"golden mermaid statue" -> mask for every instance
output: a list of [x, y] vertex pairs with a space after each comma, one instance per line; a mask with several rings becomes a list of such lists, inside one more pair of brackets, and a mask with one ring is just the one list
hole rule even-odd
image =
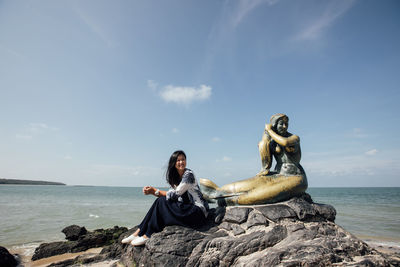
[[[273, 203], [286, 200], [292, 197], [300, 194], [306, 191], [308, 184], [305, 172], [300, 163], [301, 155], [300, 142], [300, 138], [296, 135], [287, 132], [289, 118], [283, 114], [274, 114], [270, 120], [270, 124], [266, 124], [263, 136], [258, 145], [262, 163], [262, 169], [256, 176], [219, 187], [214, 183], [207, 179], [200, 179], [200, 186], [204, 196], [208, 202], [217, 202], [219, 206], [226, 205], [249, 205]], [[270, 171], [272, 163], [272, 156], [274, 156], [276, 162], [275, 171]]]

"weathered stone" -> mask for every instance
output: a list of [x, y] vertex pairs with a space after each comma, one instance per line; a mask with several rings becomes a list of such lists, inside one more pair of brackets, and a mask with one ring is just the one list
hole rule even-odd
[[[226, 208], [224, 207], [218, 207], [215, 211], [215, 216], [214, 221], [216, 224], [220, 224], [222, 221], [224, 217], [226, 212]], [[210, 218], [210, 214], [208, 217]]]
[[223, 221], [235, 223], [240, 224], [246, 221], [249, 213], [251, 209], [250, 208], [240, 207], [228, 207], [226, 210], [226, 212]]
[[239, 235], [245, 233], [245, 231], [240, 225], [236, 224], [232, 224], [231, 226], [233, 235], [236, 235], [234, 236]]
[[1, 246], [0, 247], [0, 266], [3, 267], [14, 267], [18, 265], [18, 263], [14, 256], [12, 254], [11, 255], [7, 249]]
[[[250, 209], [246, 223], [247, 229], [240, 228], [244, 233], [234, 235], [237, 227], [241, 227], [239, 219], [228, 220], [231, 208], [227, 207], [224, 222], [207, 230], [198, 230], [176, 226], [166, 228], [160, 233], [154, 234], [145, 246], [137, 247], [125, 246], [120, 262], [127, 266], [133, 262], [138, 266], [262, 266], [330, 266], [334, 264], [338, 266], [400, 266], [400, 262], [395, 258], [390, 258], [372, 249], [366, 244], [328, 219], [333, 219], [335, 210], [330, 206], [315, 204], [306, 196], [299, 199], [276, 204], [248, 207], [235, 207], [235, 214], [241, 212], [245, 215], [248, 211], [239, 211], [239, 209]], [[252, 227], [248, 225], [258, 226]]]
[[71, 225], [69, 226], [64, 228], [62, 231], [65, 235], [67, 240], [71, 241], [75, 241], [78, 240], [79, 237], [86, 234], [87, 232], [86, 228], [85, 227], [81, 227], [77, 225]]
[[222, 222], [219, 226], [220, 229], [224, 229], [228, 231], [232, 230], [231, 223], [226, 222]]
[[[190, 262], [195, 266], [232, 266], [235, 260], [243, 256], [251, 254], [269, 247], [273, 246], [286, 237], [286, 229], [282, 226], [276, 226], [268, 232], [260, 231], [254, 232], [249, 234], [236, 237], [231, 237], [231, 236], [216, 238], [210, 241], [205, 248], [201, 256], [197, 262]], [[209, 264], [211, 261], [212, 265]]]
[[[298, 199], [276, 204], [248, 207], [236, 207], [235, 214], [242, 212], [248, 217], [245, 223], [241, 224], [225, 221], [217, 226], [214, 222], [217, 214], [224, 214], [212, 211], [207, 223], [198, 229], [194, 229], [177, 226], [169, 226], [159, 233], [154, 233], [144, 246], [134, 247], [128, 244], [120, 244], [121, 240], [136, 230], [136, 227], [120, 235], [117, 239], [113, 239], [111, 245], [105, 247], [99, 255], [85, 256], [61, 263], [54, 266], [77, 266], [106, 259], [119, 259], [119, 265], [130, 266], [257, 266], [386, 266], [400, 266], [399, 257], [389, 256], [378, 252], [333, 222], [335, 210], [332, 206], [312, 203], [305, 196]], [[76, 245], [83, 237], [76, 241], [62, 242]], [[97, 230], [92, 233], [104, 234], [104, 230]], [[239, 211], [238, 208], [252, 210]], [[230, 214], [229, 207], [225, 215]], [[242, 221], [235, 218], [236, 222]], [[241, 226], [247, 226], [244, 230]]]
[[297, 218], [301, 220], [308, 218], [314, 217], [317, 212], [316, 211], [311, 204], [302, 198], [293, 198], [283, 203], [281, 203], [286, 205], [292, 209], [296, 214]]
[[120, 235], [128, 230], [127, 228], [115, 226], [114, 228], [104, 229], [106, 230], [100, 229], [95, 230], [92, 232], [88, 232], [84, 235], [79, 236], [79, 239], [75, 241], [65, 241], [48, 243], [44, 243], [35, 249], [34, 255], [32, 256], [32, 260], [34, 261], [39, 259], [61, 254], [79, 252], [87, 250], [91, 248], [101, 247], [113, 244], [119, 240]]
[[336, 215], [336, 211], [334, 207], [330, 205], [326, 204], [322, 204], [314, 203], [312, 205], [313, 207], [319, 215], [328, 220], [333, 222], [335, 219]]
[[40, 259], [62, 254], [70, 252], [72, 252], [72, 249], [77, 246], [78, 242], [79, 241], [68, 241], [70, 242], [58, 241], [60, 242], [44, 243], [40, 244], [40, 246], [36, 248], [33, 257], [32, 255], [32, 260], [34, 261]]
[[264, 216], [273, 221], [276, 222], [281, 219], [288, 218], [293, 218], [297, 217], [296, 213], [291, 208], [286, 205], [280, 204], [270, 204], [272, 205], [255, 206], [255, 209], [261, 212]]
[[162, 232], [153, 234], [151, 238], [144, 247], [136, 247], [134, 248], [128, 247], [129, 253], [133, 256], [134, 262], [136, 262], [138, 266], [144, 265], [145, 266], [185, 266], [193, 250], [208, 234], [207, 232], [201, 232], [188, 228], [176, 226], [167, 226]]
[[263, 225], [268, 226], [269, 224], [268, 220], [260, 213], [254, 210], [252, 211], [251, 211], [248, 217], [248, 219], [246, 223], [248, 229], [249, 228], [258, 225]]

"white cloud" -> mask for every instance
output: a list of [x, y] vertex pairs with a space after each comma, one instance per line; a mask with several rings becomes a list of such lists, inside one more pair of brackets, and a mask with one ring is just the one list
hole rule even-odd
[[227, 156], [223, 156], [222, 159], [218, 159], [215, 161], [220, 162], [228, 162], [232, 161], [232, 158], [231, 158]]
[[319, 38], [327, 28], [333, 24], [338, 18], [349, 10], [354, 4], [356, 0], [348, 0], [346, 1], [332, 1], [325, 9], [320, 16], [304, 27], [301, 32], [296, 35], [294, 39], [301, 41], [314, 40]]
[[210, 86], [202, 85], [198, 88], [190, 87], [184, 87], [169, 85], [164, 87], [164, 88], [160, 95], [166, 102], [173, 102], [179, 104], [183, 104], [188, 105], [194, 101], [203, 101], [210, 98], [212, 92], [212, 88]]
[[352, 132], [351, 137], [358, 138], [363, 138], [368, 137], [367, 133], [365, 133], [365, 131], [363, 129], [359, 128], [353, 128]]
[[302, 164], [307, 174], [311, 174], [319, 176], [347, 176], [362, 175], [366, 176], [377, 175], [386, 175], [384, 174], [397, 175], [400, 171], [400, 159], [398, 155], [398, 151], [382, 153], [381, 157], [371, 157], [371, 155], [375, 155], [378, 151], [374, 148], [366, 153], [355, 155], [343, 155], [337, 154], [333, 155], [326, 154], [323, 156], [316, 156], [308, 157]]
[[51, 131], [55, 131], [59, 129], [55, 127], [51, 127], [44, 123], [30, 123], [28, 129], [28, 131], [34, 134], [41, 133], [42, 133], [49, 130]]
[[173, 128], [172, 131], [172, 133], [176, 133], [175, 134], [180, 132], [179, 129], [175, 128]]
[[46, 133], [47, 132], [51, 132], [58, 131], [58, 128], [50, 126], [44, 123], [28, 123], [30, 124], [24, 128], [23, 133], [18, 133], [16, 134], [16, 138], [20, 140], [30, 140], [34, 138], [35, 136]]
[[219, 142], [221, 139], [218, 137], [213, 137], [212, 140], [214, 142]]
[[69, 155], [65, 155], [64, 158], [66, 160], [70, 160], [73, 158]]
[[105, 31], [104, 28], [106, 27], [100, 25], [99, 20], [94, 19], [94, 17], [89, 16], [82, 8], [78, 7], [76, 7], [76, 12], [79, 18], [84, 22], [90, 31], [96, 35], [100, 39], [109, 47], [114, 47], [118, 44], [108, 36], [111, 35]]
[[158, 83], [156, 83], [156, 82], [152, 80], [148, 80], [147, 82], [147, 86], [154, 91], [156, 91], [158, 87]]
[[273, 5], [280, 1], [278, 0], [239, 0], [235, 10], [232, 15], [232, 19], [233, 27], [237, 27], [246, 16], [251, 13], [251, 11], [255, 9], [257, 7], [263, 4]]
[[16, 133], [16, 138], [20, 140], [31, 140], [33, 138], [32, 135], [17, 134]]
[[378, 151], [377, 149], [373, 149], [371, 150], [370, 150], [364, 153], [367, 155], [370, 156], [376, 155]]
[[134, 166], [136, 167], [129, 166], [115, 165], [99, 164], [95, 164], [97, 165], [92, 165], [86, 172], [92, 175], [105, 175], [109, 177], [131, 176], [139, 176], [145, 174], [147, 168], [146, 168], [142, 166]]

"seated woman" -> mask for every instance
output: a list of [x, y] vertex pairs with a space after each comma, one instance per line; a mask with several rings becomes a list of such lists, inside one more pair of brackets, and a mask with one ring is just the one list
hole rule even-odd
[[166, 174], [167, 182], [173, 187], [168, 191], [162, 191], [150, 186], [144, 186], [143, 191], [144, 195], [154, 194], [157, 198], [139, 226], [136, 232], [121, 241], [124, 243], [130, 243], [134, 246], [143, 245], [151, 236], [154, 233], [162, 231], [165, 226], [172, 225], [177, 225], [189, 227], [198, 226], [205, 223], [208, 212], [208, 204], [204, 199], [192, 171], [186, 167], [186, 155], [183, 151], [179, 150], [173, 153], [170, 158]]
[[[276, 114], [271, 117], [270, 124], [266, 124], [264, 133], [262, 139], [259, 143], [259, 148], [262, 164], [262, 170], [255, 176], [251, 178], [232, 183], [219, 187], [211, 181], [206, 179], [200, 179], [200, 186], [205, 198], [210, 202], [218, 202], [219, 205], [243, 205], [264, 204], [277, 202], [289, 199], [306, 191], [308, 185], [306, 175], [300, 163], [301, 156], [300, 141], [299, 137], [287, 132], [288, 124], [288, 117], [283, 114]], [[272, 157], [273, 155], [276, 161], [275, 171], [271, 173]]]

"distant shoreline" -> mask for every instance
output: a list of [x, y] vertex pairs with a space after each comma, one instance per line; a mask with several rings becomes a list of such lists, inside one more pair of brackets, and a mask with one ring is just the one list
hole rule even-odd
[[0, 178], [0, 185], [61, 185], [65, 186], [66, 184], [58, 182], [43, 181], [29, 180], [12, 179], [8, 179]]

